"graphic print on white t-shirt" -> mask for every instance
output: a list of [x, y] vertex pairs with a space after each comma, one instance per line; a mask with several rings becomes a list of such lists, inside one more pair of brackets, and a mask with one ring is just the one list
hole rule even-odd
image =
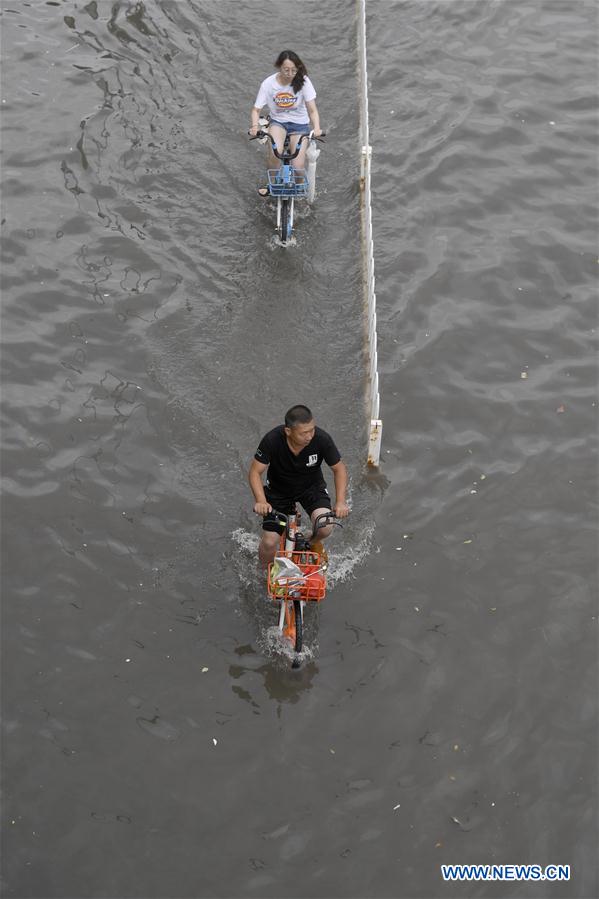
[[278, 80], [276, 72], [261, 83], [254, 106], [259, 109], [267, 106], [272, 118], [281, 121], [291, 121], [299, 123], [310, 123], [306, 103], [312, 100], [317, 96], [313, 85], [308, 76], [305, 77], [303, 86], [296, 95], [291, 85], [282, 86]]
[[297, 97], [292, 91], [284, 89], [274, 94], [273, 100], [278, 109], [285, 110], [291, 109], [297, 103]]

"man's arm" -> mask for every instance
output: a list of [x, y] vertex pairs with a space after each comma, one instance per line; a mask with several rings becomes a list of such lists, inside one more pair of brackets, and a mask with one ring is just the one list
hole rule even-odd
[[267, 470], [268, 465], [259, 462], [255, 459], [253, 459], [249, 469], [248, 478], [249, 484], [255, 499], [254, 510], [255, 513], [263, 516], [272, 510], [271, 505], [267, 502], [262, 481], [262, 474]]
[[346, 518], [349, 514], [349, 508], [345, 500], [347, 485], [347, 470], [343, 461], [339, 461], [334, 465], [330, 467], [334, 475], [335, 491], [336, 497], [333, 511], [336, 517], [341, 518]]

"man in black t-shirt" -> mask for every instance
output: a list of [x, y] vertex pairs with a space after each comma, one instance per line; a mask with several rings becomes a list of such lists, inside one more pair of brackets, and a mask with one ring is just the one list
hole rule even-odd
[[[248, 480], [255, 499], [254, 511], [263, 517], [263, 532], [258, 555], [264, 565], [274, 558], [283, 528], [272, 513], [273, 508], [284, 514], [291, 514], [296, 501], [300, 503], [314, 522], [317, 516], [331, 510], [331, 502], [320, 467], [324, 459], [331, 468], [334, 475], [336, 499], [333, 511], [336, 517], [344, 518], [350, 513], [346, 501], [347, 471], [335, 443], [327, 433], [315, 425], [312, 413], [306, 406], [296, 405], [285, 414], [285, 424], [269, 431], [261, 440], [250, 467]], [[330, 525], [319, 529], [316, 539], [320, 541], [329, 535], [333, 529]], [[266, 484], [262, 484], [262, 474], [268, 469]]]

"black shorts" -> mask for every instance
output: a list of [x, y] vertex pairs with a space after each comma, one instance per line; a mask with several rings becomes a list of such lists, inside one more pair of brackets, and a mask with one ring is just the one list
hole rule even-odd
[[[294, 497], [284, 497], [273, 492], [269, 487], [265, 487], [265, 495], [268, 502], [276, 511], [287, 515], [294, 514], [296, 502], [300, 504], [310, 517], [315, 509], [322, 508], [331, 509], [331, 500], [324, 482], [312, 486], [302, 493]], [[273, 513], [268, 513], [263, 519], [262, 527], [266, 531], [276, 532], [282, 534], [284, 530], [284, 526], [278, 524]]]

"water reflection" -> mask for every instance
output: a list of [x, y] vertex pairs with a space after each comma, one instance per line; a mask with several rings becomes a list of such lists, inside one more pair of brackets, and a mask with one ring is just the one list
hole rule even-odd
[[[260, 707], [259, 696], [252, 692], [251, 674], [261, 675], [262, 681], [261, 685], [266, 691], [269, 697], [280, 705], [287, 703], [294, 704], [298, 702], [303, 694], [312, 688], [314, 679], [319, 670], [317, 663], [310, 661], [304, 662], [299, 669], [291, 669], [290, 659], [285, 657], [276, 657], [264, 663], [262, 656], [250, 645], [242, 645], [235, 648], [235, 653], [246, 660], [246, 664], [234, 664], [229, 666], [229, 676], [235, 681], [245, 678], [243, 685], [233, 685], [232, 690], [242, 700], [249, 703], [258, 715]], [[279, 707], [277, 714], [281, 711]]]

